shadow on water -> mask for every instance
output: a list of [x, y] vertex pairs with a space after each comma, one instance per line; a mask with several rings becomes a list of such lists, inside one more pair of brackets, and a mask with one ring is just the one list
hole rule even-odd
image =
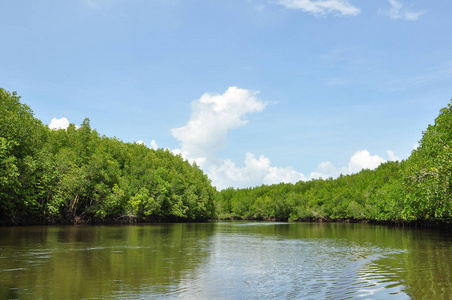
[[196, 224], [157, 224], [121, 226], [0, 227], [0, 299], [7, 299], [98, 299], [111, 298], [134, 299], [140, 298], [229, 299], [243, 298], [250, 299], [300, 298], [315, 299], [350, 299], [355, 298], [392, 299], [448, 299], [452, 292], [452, 240], [450, 234], [429, 230], [406, 229], [365, 224], [248, 222], [219, 222]]

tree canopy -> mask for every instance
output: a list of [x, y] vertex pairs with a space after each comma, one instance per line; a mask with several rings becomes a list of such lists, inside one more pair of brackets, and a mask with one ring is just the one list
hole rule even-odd
[[438, 220], [452, 221], [452, 203], [451, 199], [452, 187], [452, 103], [449, 103], [447, 107], [441, 109], [439, 116], [435, 119], [435, 123], [428, 126], [427, 130], [423, 132], [423, 136], [417, 149], [413, 151], [405, 166], [404, 187], [405, 194], [404, 203], [403, 218], [407, 220]]
[[154, 150], [135, 143], [125, 143], [115, 138], [100, 136], [98, 132], [90, 127], [90, 120], [86, 118], [78, 129], [73, 123], [67, 129], [51, 130], [35, 118], [30, 108], [21, 102], [19, 97], [0, 88], [0, 220], [4, 224], [101, 222], [127, 220], [180, 221], [207, 220], [215, 216], [215, 204], [216, 190], [212, 187], [208, 178], [196, 165], [192, 165], [181, 157], [162, 149]]

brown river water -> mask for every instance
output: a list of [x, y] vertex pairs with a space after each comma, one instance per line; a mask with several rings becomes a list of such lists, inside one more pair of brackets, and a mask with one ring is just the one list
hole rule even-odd
[[156, 224], [117, 226], [77, 226], [9, 227], [0, 228], [0, 299], [452, 299], [452, 233], [434, 230], [392, 227], [364, 224], [240, 222], [235, 221], [187, 224]]

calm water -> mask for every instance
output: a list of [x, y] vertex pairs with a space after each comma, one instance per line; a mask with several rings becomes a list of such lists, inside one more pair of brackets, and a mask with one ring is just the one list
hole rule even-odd
[[452, 299], [452, 235], [438, 231], [406, 229], [359, 224], [219, 222], [202, 224], [163, 224], [120, 226], [14, 227], [0, 229], [0, 299], [256, 299]]

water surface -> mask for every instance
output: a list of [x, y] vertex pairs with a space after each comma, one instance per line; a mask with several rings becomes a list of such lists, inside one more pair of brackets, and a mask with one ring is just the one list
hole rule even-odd
[[9, 227], [0, 229], [0, 299], [184, 299], [432, 299], [448, 299], [452, 293], [452, 234], [431, 230], [408, 229], [362, 224], [231, 222], [217, 222], [196, 224], [160, 224], [116, 226]]

